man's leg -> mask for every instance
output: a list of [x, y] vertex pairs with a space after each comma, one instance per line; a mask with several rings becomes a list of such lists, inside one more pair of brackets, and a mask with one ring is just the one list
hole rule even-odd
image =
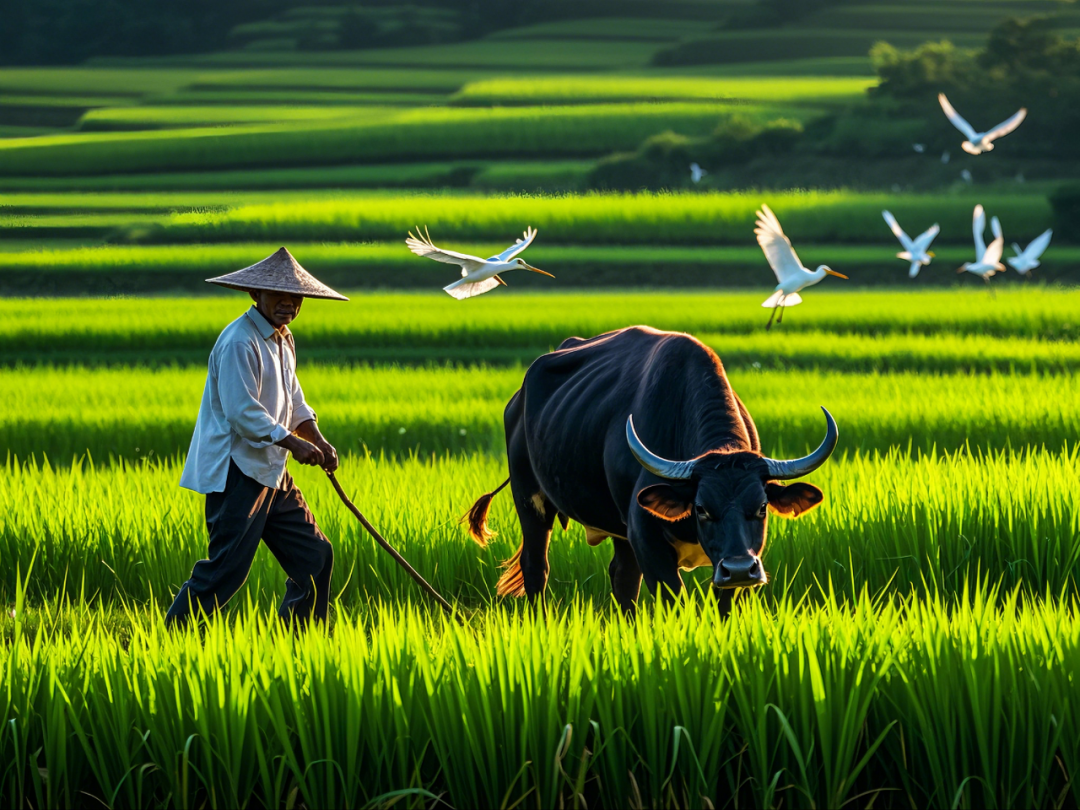
[[193, 611], [203, 610], [208, 614], [222, 606], [238, 591], [246, 579], [259, 544], [275, 492], [246, 476], [231, 461], [225, 492], [207, 494], [206, 519], [209, 536], [208, 558], [195, 563], [190, 579], [182, 586], [166, 616], [166, 625], [185, 624]]
[[316, 620], [323, 621], [327, 618], [330, 586], [333, 564], [333, 548], [319, 528], [296, 484], [287, 473], [282, 490], [277, 492], [263, 531], [263, 539], [288, 576], [285, 595], [279, 613], [284, 620], [294, 618], [300, 623], [304, 623], [313, 615]]

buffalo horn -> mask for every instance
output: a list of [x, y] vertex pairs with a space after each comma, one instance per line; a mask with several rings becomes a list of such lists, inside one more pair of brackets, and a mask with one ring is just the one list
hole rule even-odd
[[634, 456], [645, 469], [657, 476], [671, 480], [687, 480], [692, 476], [695, 461], [674, 461], [666, 459], [655, 454], [646, 447], [639, 437], [635, 429], [632, 414], [628, 419], [626, 429], [627, 441]]
[[769, 478], [781, 480], [797, 478], [813, 472], [825, 463], [834, 451], [838, 440], [838, 429], [834, 419], [827, 409], [822, 407], [827, 423], [827, 432], [825, 438], [816, 450], [804, 457], [791, 460], [776, 460], [767, 457], [763, 457], [768, 467]]

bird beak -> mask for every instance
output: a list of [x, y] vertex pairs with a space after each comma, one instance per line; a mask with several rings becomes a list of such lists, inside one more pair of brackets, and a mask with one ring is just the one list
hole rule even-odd
[[832, 270], [828, 268], [825, 268], [825, 272], [829, 275], [831, 275], [842, 279], [849, 280], [847, 276]]
[[962, 266], [957, 269], [957, 275], [966, 271], [965, 267]]
[[555, 279], [554, 275], [547, 272], [534, 267], [524, 263], [525, 268], [530, 271], [550, 277]]
[[926, 252], [928, 257], [934, 258], [936, 257], [936, 253], [932, 251]]

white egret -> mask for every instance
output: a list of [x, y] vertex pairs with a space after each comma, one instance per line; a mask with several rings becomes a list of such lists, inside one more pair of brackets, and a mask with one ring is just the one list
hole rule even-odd
[[976, 262], [966, 262], [958, 269], [957, 273], [970, 272], [976, 274], [988, 283], [990, 278], [997, 272], [1005, 270], [1005, 266], [1000, 262], [1004, 245], [1004, 240], [999, 220], [996, 216], [991, 219], [991, 228], [995, 238], [988, 246], [984, 241], [984, 234], [986, 221], [984, 207], [980, 204], [975, 207], [973, 214], [973, 234], [976, 257]]
[[529, 265], [522, 259], [515, 257], [527, 248], [535, 238], [537, 231], [530, 226], [523, 237], [501, 253], [486, 260], [475, 256], [442, 249], [433, 244], [426, 230], [422, 233], [417, 226], [417, 237], [410, 232], [406, 244], [414, 254], [430, 258], [438, 262], [460, 266], [462, 278], [443, 288], [451, 296], [460, 300], [476, 296], [489, 291], [500, 285], [507, 285], [498, 274], [518, 269], [524, 269], [554, 278], [552, 274]]
[[776, 217], [766, 204], [758, 211], [755, 232], [757, 240], [776, 276], [778, 281], [775, 291], [761, 306], [774, 309], [765, 329], [770, 329], [777, 309], [781, 310], [777, 324], [782, 322], [784, 307], [799, 305], [802, 301], [799, 291], [804, 288], [819, 283], [829, 274], [847, 280], [847, 276], [834, 271], [826, 265], [820, 265], [812, 272], [802, 265], [789, 240], [785, 235]]
[[894, 216], [887, 210], [883, 210], [882, 215], [892, 231], [904, 248], [904, 251], [897, 253], [897, 257], [911, 262], [909, 270], [909, 278], [916, 278], [922, 266], [928, 266], [935, 254], [927, 249], [940, 231], [940, 226], [936, 223], [913, 240], [906, 233], [900, 226]]
[[991, 130], [984, 132], [977, 132], [963, 117], [958, 114], [949, 102], [944, 93], [939, 93], [938, 100], [944, 112], [950, 121], [967, 139], [961, 143], [963, 150], [973, 155], [978, 155], [986, 151], [991, 151], [994, 147], [993, 141], [1014, 131], [1026, 117], [1027, 112], [1026, 108], [1021, 108], [1011, 117]]
[[696, 184], [699, 183], [708, 172], [701, 167], [698, 163], [694, 162], [689, 165], [692, 182]]
[[1052, 229], [1047, 229], [1030, 243], [1023, 251], [1015, 241], [1012, 246], [1017, 255], [1006, 259], [1007, 263], [1022, 275], [1026, 276], [1032, 270], [1040, 266], [1039, 259], [1048, 246], [1052, 236]]

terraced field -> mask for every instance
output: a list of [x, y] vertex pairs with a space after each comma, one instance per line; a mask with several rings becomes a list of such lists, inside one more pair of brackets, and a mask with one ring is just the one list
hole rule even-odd
[[[628, 1], [621, 17], [541, 20], [466, 43], [353, 51], [241, 50], [51, 68], [0, 68], [0, 351], [0, 504], [0, 805], [21, 809], [49, 807], [696, 807], [1069, 807], [1080, 804], [1080, 722], [1073, 679], [1080, 661], [1079, 294], [1074, 286], [1080, 256], [1048, 201], [1058, 176], [984, 175], [982, 157], [970, 184], [941, 155], [902, 150], [876, 192], [803, 190], [763, 174], [750, 191], [726, 192], [721, 169], [680, 193], [587, 194], [596, 161], [666, 131], [705, 137], [728, 120], [815, 122], [861, 99], [876, 81], [866, 51], [879, 38], [903, 48], [943, 36], [971, 48], [1005, 15], [1051, 14], [1062, 31], [1080, 26], [1072, 8], [1050, 0], [948, 0], [935, 4], [842, 4], [813, 11], [795, 25], [755, 28], [748, 1], [672, 2], [662, 10]], [[520, 535], [508, 494], [493, 501], [493, 542], [480, 549], [458, 523], [463, 511], [507, 474], [501, 412], [533, 359], [564, 340], [639, 323], [691, 333], [717, 350], [773, 456], [799, 455], [821, 439], [825, 405], [841, 426], [838, 453], [809, 479], [826, 493], [825, 504], [797, 521], [770, 520], [766, 588], [738, 594], [730, 619], [720, 620], [706, 569], [684, 572], [687, 597], [668, 607], [643, 590], [636, 620], [624, 618], [609, 600], [610, 540], [591, 548], [578, 524], [554, 531], [545, 611], [495, 597], [495, 584]], [[161, 616], [206, 545], [203, 499], [177, 487], [215, 336], [248, 305], [241, 293], [214, 294], [202, 280], [259, 261], [284, 242], [315, 275], [350, 294], [349, 304], [308, 301], [295, 328], [305, 392], [343, 458], [339, 479], [376, 526], [456, 607], [444, 618], [346, 512], [320, 471], [291, 467], [336, 551], [330, 625], [298, 634], [272, 620], [285, 577], [265, 548], [225, 613], [198, 629], [168, 633]], [[462, 303], [438, 292], [457, 270], [412, 256], [401, 244], [407, 230], [425, 224], [440, 245], [488, 256], [532, 225], [541, 231], [527, 257], [557, 279], [510, 273], [508, 288]], [[753, 238], [753, 212], [764, 201], [776, 211], [806, 264], [826, 263], [852, 277], [816, 287], [769, 333], [761, 303], [775, 283]], [[1034, 281], [999, 275], [991, 289], [954, 269], [971, 256], [971, 210], [977, 202], [1001, 218], [1009, 243], [1058, 229]], [[879, 212], [885, 207], [912, 232], [940, 222], [935, 261], [912, 281]], [[922, 164], [947, 165], [955, 184], [928, 195], [903, 189]]]

